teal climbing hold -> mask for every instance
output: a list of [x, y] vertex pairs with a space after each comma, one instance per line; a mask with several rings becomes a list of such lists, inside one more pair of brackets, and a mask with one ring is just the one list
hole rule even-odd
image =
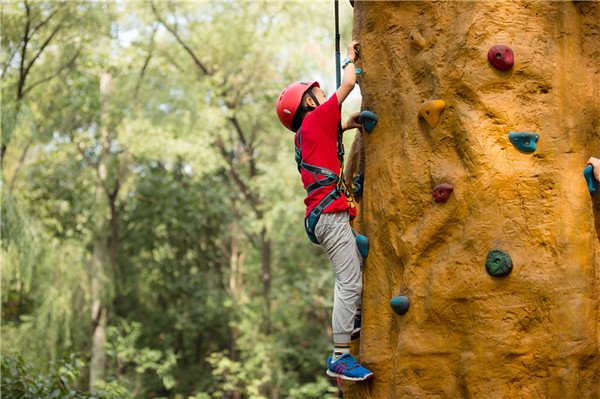
[[588, 185], [588, 189], [589, 189], [591, 195], [595, 195], [598, 191], [599, 187], [599, 182], [595, 179], [593, 171], [593, 166], [589, 163], [584, 169], [583, 173]]
[[509, 140], [520, 150], [526, 152], [532, 152], [536, 151], [536, 143], [539, 139], [539, 134], [527, 132], [518, 132], [510, 131], [509, 134]]
[[369, 246], [369, 242], [368, 237], [367, 237], [363, 235], [358, 235], [356, 238], [356, 243], [359, 251], [363, 258], [365, 258], [368, 256]]
[[506, 276], [511, 273], [513, 266], [512, 261], [508, 253], [499, 249], [493, 249], [489, 251], [485, 265], [487, 271], [491, 276], [496, 277], [502, 277]]
[[352, 180], [352, 185], [353, 185], [352, 189], [354, 197], [358, 197], [362, 195], [364, 180], [364, 176], [362, 175], [355, 175]]
[[360, 120], [365, 130], [370, 133], [374, 128], [377, 123], [378, 119], [377, 115], [374, 113], [370, 111], [363, 111], [360, 115]]
[[362, 71], [362, 69], [358, 68], [355, 69], [356, 74], [360, 74]]
[[404, 296], [396, 296], [390, 300], [390, 305], [394, 312], [400, 315], [402, 315], [406, 313], [407, 312], [410, 305], [410, 301], [408, 297]]

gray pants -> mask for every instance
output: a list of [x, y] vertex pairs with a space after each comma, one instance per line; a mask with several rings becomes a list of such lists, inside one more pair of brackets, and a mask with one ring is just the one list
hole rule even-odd
[[345, 344], [350, 342], [357, 308], [360, 304], [362, 295], [362, 258], [356, 244], [356, 237], [358, 233], [349, 226], [349, 212], [342, 213], [323, 213], [320, 218], [314, 230], [315, 234], [328, 256], [336, 276], [335, 280], [334, 299], [332, 322], [334, 344]]

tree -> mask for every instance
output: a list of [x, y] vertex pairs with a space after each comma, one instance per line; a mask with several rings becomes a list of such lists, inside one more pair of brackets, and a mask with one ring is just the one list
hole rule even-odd
[[[47, 18], [60, 6], [44, 26], [51, 27], [62, 13], [78, 16], [59, 28], [28, 72], [21, 99], [15, 94], [21, 78], [18, 57], [28, 13], [24, 2], [3, 7], [3, 39], [7, 36], [5, 61], [16, 47], [12, 60], [3, 64], [3, 112], [21, 103], [3, 159], [3, 178], [12, 186], [3, 192], [2, 223], [3, 287], [3, 353], [37, 354], [40, 376], [49, 368], [45, 360], [59, 360], [66, 351], [83, 352], [88, 373], [81, 373], [76, 386], [100, 392], [112, 379], [132, 397], [213, 395], [228, 398], [325, 396], [332, 385], [322, 374], [322, 355], [328, 346], [329, 298], [331, 272], [321, 251], [308, 251], [301, 221], [303, 192], [294, 166], [291, 139], [279, 125], [273, 110], [280, 89], [326, 59], [318, 50], [330, 35], [316, 5], [285, 3], [127, 3], [66, 3], [29, 3], [31, 19], [38, 14]], [[314, 15], [315, 26], [297, 50], [297, 33], [304, 28], [294, 14], [308, 11]], [[312, 54], [301, 64], [287, 61], [290, 53]], [[28, 90], [29, 85], [46, 78], [44, 70], [58, 73]], [[39, 50], [47, 36], [36, 41]]]

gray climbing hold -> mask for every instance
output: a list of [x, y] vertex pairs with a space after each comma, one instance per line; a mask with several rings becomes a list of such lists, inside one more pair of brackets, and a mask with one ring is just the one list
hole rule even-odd
[[536, 151], [536, 143], [539, 139], [539, 134], [527, 132], [518, 132], [510, 131], [509, 134], [509, 140], [520, 150], [526, 152], [532, 152]]
[[487, 271], [491, 276], [496, 277], [502, 277], [506, 276], [511, 273], [513, 268], [513, 264], [511, 259], [508, 253], [499, 249], [493, 249], [489, 251], [485, 265]]
[[402, 296], [397, 296], [391, 299], [390, 301], [390, 305], [394, 312], [400, 315], [402, 315], [406, 313], [407, 312], [410, 305], [410, 301], [408, 297], [404, 296], [400, 295]]

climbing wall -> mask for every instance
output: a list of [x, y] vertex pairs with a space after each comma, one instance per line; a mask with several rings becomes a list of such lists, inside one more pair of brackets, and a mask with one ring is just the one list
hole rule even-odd
[[354, 2], [354, 37], [361, 41], [359, 83], [363, 99], [362, 108], [379, 116], [373, 132], [360, 131], [350, 152], [346, 179], [359, 175], [364, 179], [355, 228], [370, 238], [370, 251], [364, 267], [363, 327], [361, 339], [353, 343], [352, 350], [376, 376], [367, 383], [344, 382], [344, 398], [600, 398], [600, 241], [600, 196], [592, 196], [582, 173], [590, 156], [600, 157], [600, 2], [490, 2]]

